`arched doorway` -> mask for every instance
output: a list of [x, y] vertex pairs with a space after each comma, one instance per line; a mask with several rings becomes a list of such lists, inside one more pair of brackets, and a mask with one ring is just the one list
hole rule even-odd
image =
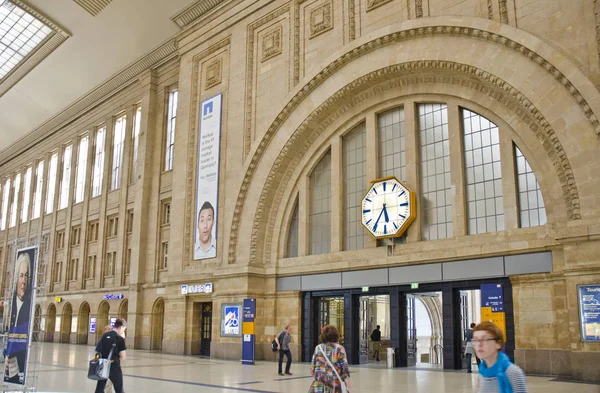
[[60, 333], [61, 333], [60, 340], [61, 343], [70, 343], [71, 328], [72, 318], [72, 307], [70, 303], [66, 303], [63, 307], [62, 318]]
[[107, 301], [102, 301], [98, 308], [97, 320], [96, 331], [96, 341], [98, 341], [102, 335], [104, 328], [109, 322], [109, 315], [110, 307]]
[[40, 340], [40, 334], [41, 312], [41, 306], [37, 303], [35, 307], [34, 319], [34, 323], [32, 331], [33, 331], [32, 338], [32, 340], [36, 342]]
[[124, 299], [121, 303], [119, 307], [118, 314], [118, 318], [122, 318], [126, 320], [128, 316], [128, 299]]
[[87, 302], [83, 302], [79, 308], [78, 319], [77, 335], [77, 339], [76, 343], [79, 344], [84, 344], [84, 345], [88, 343], [88, 335], [87, 335], [89, 327], [89, 321], [90, 307]]
[[49, 342], [53, 342], [54, 340], [55, 327], [56, 317], [56, 308], [54, 304], [49, 304], [46, 315], [45, 332], [44, 341]]
[[151, 350], [162, 350], [162, 346], [164, 323], [164, 301], [162, 298], [158, 298], [155, 302], [153, 306], [152, 314], [151, 331]]

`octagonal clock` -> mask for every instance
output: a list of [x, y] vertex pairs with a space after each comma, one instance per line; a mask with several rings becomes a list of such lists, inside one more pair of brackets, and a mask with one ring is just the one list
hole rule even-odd
[[414, 220], [416, 216], [416, 196], [414, 192], [395, 177], [391, 176], [385, 178], [374, 180], [362, 200], [362, 225], [377, 239], [397, 237], [403, 234]]

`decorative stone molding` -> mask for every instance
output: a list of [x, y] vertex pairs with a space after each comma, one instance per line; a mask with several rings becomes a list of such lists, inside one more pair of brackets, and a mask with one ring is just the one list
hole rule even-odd
[[157, 67], [167, 61], [177, 56], [177, 44], [175, 38], [163, 44], [159, 47], [133, 64], [123, 70], [113, 77], [91, 91], [64, 110], [56, 115], [12, 145], [0, 153], [0, 165], [2, 165], [24, 151], [57, 132], [63, 127], [90, 109], [138, 80], [140, 74], [149, 69]]
[[244, 133], [244, 157], [246, 157], [250, 151], [252, 140], [252, 114], [254, 78], [254, 68], [255, 31], [259, 28], [273, 21], [273, 20], [290, 11], [290, 5], [284, 5], [256, 21], [248, 26], [248, 30], [247, 37], [248, 37], [247, 50], [245, 102]]
[[423, 0], [415, 0], [415, 15], [417, 19], [423, 17]]
[[499, 0], [499, 6], [500, 22], [503, 23], [508, 24], [509, 20], [508, 21], [508, 17], [507, 0]]
[[188, 26], [212, 10], [216, 7], [229, 1], [227, 0], [198, 0], [171, 17], [170, 19], [182, 29]]
[[267, 228], [265, 233], [274, 233], [277, 211], [281, 205], [287, 183], [282, 179], [291, 179], [299, 162], [320, 135], [337, 119], [345, 112], [354, 112], [354, 107], [379, 95], [383, 92], [418, 84], [434, 84], [445, 83], [471, 89], [490, 96], [519, 116], [529, 127], [546, 150], [557, 172], [558, 178], [563, 185], [563, 194], [569, 219], [581, 219], [578, 194], [568, 159], [553, 130], [538, 109], [517, 90], [501, 79], [480, 69], [465, 64], [437, 61], [419, 61], [400, 64], [384, 68], [363, 76], [336, 92], [312, 113], [305, 120], [291, 136], [275, 161], [264, 185], [254, 219], [250, 244], [250, 265], [259, 260], [268, 265], [271, 261], [271, 245], [274, 237], [260, 238], [260, 228]]
[[367, 5], [366, 12], [367, 12], [371, 11], [383, 5], [393, 1], [394, 0], [369, 0], [367, 1]]
[[328, 2], [310, 11], [310, 32], [309, 39], [312, 39], [328, 31], [333, 29], [333, 16], [332, 3]]
[[207, 58], [229, 46], [231, 42], [231, 37], [228, 37], [216, 43], [192, 58], [192, 79], [191, 96], [189, 118], [188, 147], [187, 157], [188, 157], [186, 172], [186, 190], [184, 228], [184, 234], [183, 241], [184, 245], [182, 255], [184, 268], [190, 265], [190, 251], [193, 246], [193, 232], [195, 218], [192, 210], [195, 203], [195, 184], [197, 152], [197, 142], [198, 116], [194, 108], [198, 108], [200, 81], [199, 75], [200, 69], [200, 63]]
[[208, 65], [206, 69], [206, 74], [205, 89], [208, 89], [222, 82], [222, 59], [218, 58]]
[[493, 0], [487, 0], [488, 10], [488, 19], [492, 20], [494, 19], [493, 4]]
[[280, 25], [278, 28], [264, 35], [262, 41], [262, 57], [261, 61], [263, 62], [272, 58], [282, 53], [282, 28]]
[[97, 15], [107, 6], [113, 1], [111, 0], [72, 0], [87, 12], [93, 16]]
[[[518, 52], [535, 62], [553, 76], [570, 94], [580, 107], [582, 111], [596, 132], [600, 136], [600, 123], [585, 99], [569, 79], [544, 58], [519, 43], [497, 34], [482, 30], [468, 27], [450, 26], [432, 26], [415, 28], [389, 34], [373, 40], [351, 50], [327, 66], [304, 86], [286, 105], [271, 125], [258, 145], [249, 163], [240, 188], [234, 211], [229, 242], [229, 264], [236, 263], [236, 253], [240, 220], [243, 208], [254, 173], [267, 147], [277, 131], [299, 104], [326, 79], [351, 61], [368, 53], [387, 45], [409, 39], [427, 36], [442, 35], [464, 36], [493, 42]], [[547, 149], [557, 147], [561, 153], [556, 155], [562, 159], [567, 168], [556, 168], [558, 172], [564, 172], [564, 175], [559, 175], [563, 188], [563, 194], [572, 195], [567, 200], [567, 205], [572, 205], [569, 215], [572, 219], [579, 219], [581, 215], [579, 207], [579, 200], [571, 169], [563, 149], [555, 135], [555, 142], [543, 146]], [[517, 92], [525, 102], [525, 108], [533, 108], [532, 104], [521, 94]], [[548, 122], [544, 120], [543, 127], [549, 127]]]
[[356, 37], [356, 25], [355, 4], [355, 0], [348, 0], [348, 15], [349, 37], [349, 41], [353, 41]]

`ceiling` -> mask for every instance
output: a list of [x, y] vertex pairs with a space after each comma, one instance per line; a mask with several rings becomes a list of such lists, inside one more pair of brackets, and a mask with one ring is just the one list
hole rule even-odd
[[180, 29], [170, 18], [194, 0], [112, 0], [97, 16], [93, 16], [71, 0], [28, 0], [27, 2], [70, 32], [72, 36], [61, 45], [0, 98], [0, 152], [4, 150], [122, 69], [173, 36]]

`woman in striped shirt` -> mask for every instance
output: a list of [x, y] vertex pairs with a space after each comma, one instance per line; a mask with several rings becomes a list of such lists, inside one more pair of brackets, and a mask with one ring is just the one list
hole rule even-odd
[[482, 361], [479, 368], [480, 380], [479, 393], [527, 393], [527, 389], [525, 376], [522, 370], [517, 366], [511, 363], [507, 355], [500, 351], [504, 345], [504, 339], [502, 330], [497, 326], [490, 322], [482, 322], [473, 329], [474, 332], [472, 342], [475, 346], [476, 354]]

